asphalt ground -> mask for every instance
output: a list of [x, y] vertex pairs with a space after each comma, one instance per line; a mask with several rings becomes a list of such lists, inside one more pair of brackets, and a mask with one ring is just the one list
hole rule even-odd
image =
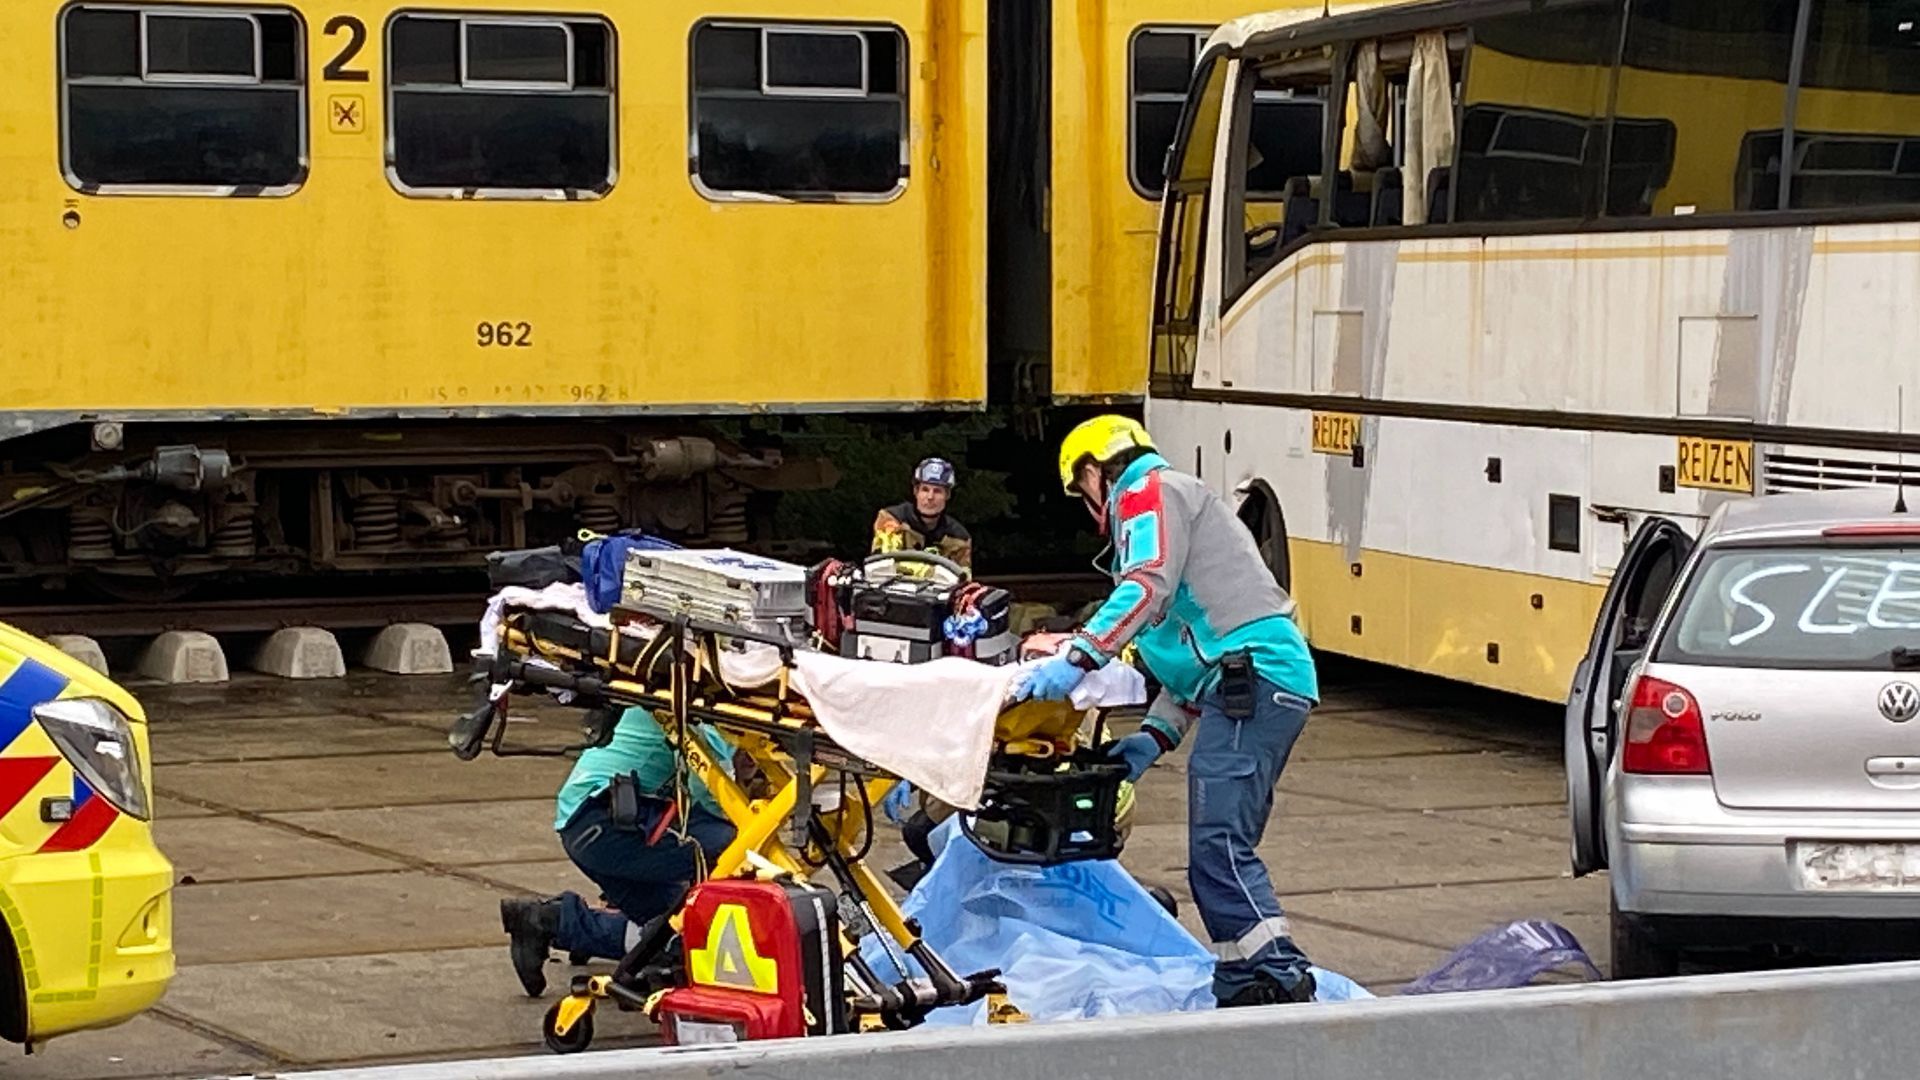
[[[540, 1018], [571, 972], [556, 956], [545, 1000], [528, 1000], [511, 972], [496, 907], [501, 895], [591, 888], [566, 859], [552, 830], [553, 798], [569, 763], [550, 758], [455, 760], [443, 735], [468, 695], [459, 678], [403, 678], [354, 672], [346, 679], [298, 683], [252, 675], [215, 687], [130, 685], [151, 712], [159, 844], [176, 866], [175, 929], [179, 973], [161, 1004], [120, 1027], [56, 1039], [31, 1058], [8, 1058], [0, 1072], [16, 1080], [224, 1075], [367, 1063], [540, 1053]], [[1315, 961], [1385, 995], [1432, 969], [1477, 934], [1519, 917], [1547, 918], [1568, 927], [1605, 967], [1605, 879], [1568, 877], [1558, 708], [1368, 666], [1327, 664], [1324, 695], [1281, 782], [1276, 811], [1262, 848], [1301, 943]], [[1123, 862], [1142, 881], [1171, 889], [1190, 928], [1200, 930], [1185, 884], [1185, 760], [1176, 754], [1147, 774]], [[516, 740], [557, 745], [573, 736], [571, 709], [543, 705], [513, 729]], [[596, 1049], [655, 1042], [644, 1018], [607, 1010], [597, 1027]], [[875, 853], [883, 867], [900, 860], [896, 843]]]

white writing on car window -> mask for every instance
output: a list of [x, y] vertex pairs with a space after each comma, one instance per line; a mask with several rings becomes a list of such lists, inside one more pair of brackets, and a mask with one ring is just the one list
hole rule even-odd
[[[1849, 572], [1861, 568], [1842, 566], [1829, 570], [1824, 581], [1798, 614], [1793, 625], [1802, 633], [1816, 635], [1853, 635], [1865, 627], [1881, 630], [1920, 630], [1920, 621], [1898, 621], [1885, 617], [1886, 605], [1920, 600], [1920, 588], [1896, 588], [1903, 576], [1920, 574], [1920, 562], [1890, 561], [1885, 564], [1881, 580], [1864, 612], [1864, 623], [1842, 619], [1838, 621], [1816, 621], [1815, 615], [1833, 594]], [[1815, 573], [1815, 568], [1802, 562], [1764, 567], [1742, 576], [1729, 588], [1728, 595], [1732, 602], [1755, 613], [1760, 621], [1753, 627], [1728, 638], [1728, 645], [1737, 647], [1768, 633], [1779, 621], [1773, 605], [1754, 598], [1748, 591], [1749, 587], [1765, 579]]]

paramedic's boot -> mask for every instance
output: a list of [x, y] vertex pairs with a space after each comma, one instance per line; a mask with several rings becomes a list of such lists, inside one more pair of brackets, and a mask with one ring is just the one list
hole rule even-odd
[[1316, 988], [1315, 979], [1310, 971], [1302, 972], [1299, 980], [1290, 987], [1284, 985], [1264, 970], [1255, 974], [1253, 983], [1231, 997], [1218, 1001], [1218, 1007], [1222, 1008], [1312, 1002]]
[[550, 947], [559, 925], [560, 909], [558, 899], [506, 898], [499, 901], [503, 929], [510, 935], [510, 955], [515, 970], [526, 993], [531, 997], [541, 997], [546, 987], [545, 966], [549, 958]]
[[1177, 899], [1164, 887], [1156, 885], [1146, 886], [1146, 891], [1171, 917], [1178, 918], [1178, 906]]

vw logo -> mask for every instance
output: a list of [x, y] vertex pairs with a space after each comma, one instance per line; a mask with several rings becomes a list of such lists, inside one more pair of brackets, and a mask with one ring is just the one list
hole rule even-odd
[[1896, 723], [1905, 723], [1920, 715], [1920, 692], [1913, 684], [1905, 682], [1892, 682], [1883, 687], [1878, 696], [1878, 707], [1885, 718]]

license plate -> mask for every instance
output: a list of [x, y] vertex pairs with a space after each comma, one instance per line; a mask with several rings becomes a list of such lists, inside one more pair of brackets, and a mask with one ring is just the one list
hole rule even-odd
[[1753, 450], [1751, 442], [1684, 437], [1677, 438], [1675, 478], [1678, 485], [1698, 489], [1751, 493], [1753, 489]]
[[1845, 891], [1888, 892], [1920, 891], [1920, 843], [1841, 843], [1800, 841], [1793, 844], [1793, 858], [1800, 888], [1811, 891], [1841, 892]]

